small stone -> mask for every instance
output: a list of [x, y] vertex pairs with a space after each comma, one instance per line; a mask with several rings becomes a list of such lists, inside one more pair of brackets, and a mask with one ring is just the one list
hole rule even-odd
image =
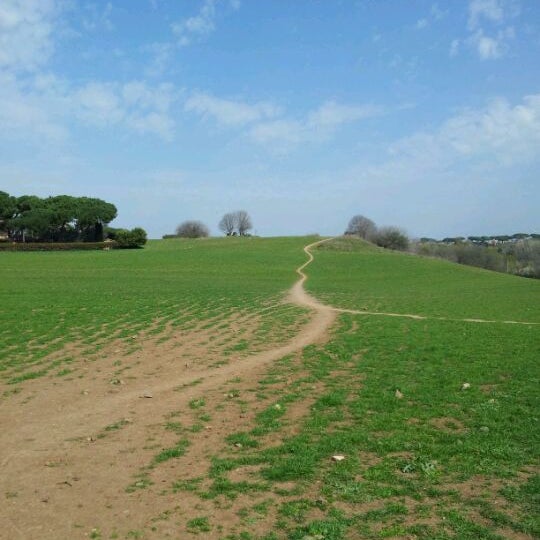
[[153, 394], [149, 390], [145, 390], [142, 394], [141, 397], [146, 398], [153, 398]]
[[331, 458], [333, 462], [340, 462], [344, 460], [345, 458], [345, 456], [343, 455], [333, 455]]
[[242, 448], [243, 445], [240, 443], [238, 442], [233, 445], [238, 448]]
[[208, 425], [203, 429], [208, 430], [212, 430], [212, 426]]
[[489, 427], [485, 426], [482, 426], [478, 429], [480, 429], [480, 431], [485, 433], [489, 432]]
[[277, 410], [281, 410], [281, 408], [282, 408], [280, 404], [275, 404], [273, 408]]
[[87, 390], [83, 390], [83, 395], [88, 395], [89, 393], [89, 391]]
[[121, 380], [117, 378], [114, 378], [109, 381], [111, 385], [117, 385], [121, 384]]
[[470, 388], [471, 386], [471, 384], [467, 382], [466, 382], [464, 383], [463, 383], [461, 388], [462, 390], [466, 390]]
[[493, 404], [497, 401], [493, 398], [492, 398], [488, 400], [488, 403]]
[[404, 396], [402, 392], [398, 389], [396, 389], [395, 393], [395, 397], [398, 399], [402, 399]]
[[89, 442], [94, 442], [96, 439], [94, 437], [90, 436], [85, 439]]

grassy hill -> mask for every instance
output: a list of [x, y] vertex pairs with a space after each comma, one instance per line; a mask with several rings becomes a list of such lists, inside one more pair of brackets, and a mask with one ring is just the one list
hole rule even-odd
[[[265, 367], [256, 365], [219, 384], [212, 384], [213, 372], [253, 353], [274, 349], [301, 332], [309, 318], [307, 310], [284, 303], [285, 293], [296, 279], [294, 269], [306, 259], [301, 248], [316, 238], [307, 238], [176, 240], [151, 242], [144, 250], [117, 252], [45, 253], [2, 253], [3, 275], [1, 288], [2, 324], [3, 412], [15, 425], [5, 424], [3, 448], [13, 438], [19, 457], [6, 451], [5, 483], [6, 503], [0, 509], [0, 520], [33, 530], [47, 520], [55, 538], [214, 538], [222, 540], [470, 539], [539, 538], [540, 446], [539, 433], [540, 325], [465, 322], [463, 318], [540, 322], [539, 282], [382, 250], [352, 239], [337, 239], [312, 250], [316, 259], [307, 268], [307, 290], [331, 305], [356, 310], [426, 315], [422, 320], [365, 314], [340, 313], [326, 337]], [[28, 432], [33, 422], [55, 436]], [[141, 400], [138, 388], [150, 388], [153, 399]], [[164, 382], [183, 381], [171, 390]], [[53, 516], [72, 515], [69, 523]]]
[[310, 268], [310, 280], [306, 286], [313, 294], [337, 307], [361, 310], [390, 312], [454, 318], [475, 318], [540, 322], [540, 280], [525, 279], [518, 277], [460, 265], [446, 261], [389, 251], [352, 238], [342, 238], [319, 246], [316, 252], [316, 261]]

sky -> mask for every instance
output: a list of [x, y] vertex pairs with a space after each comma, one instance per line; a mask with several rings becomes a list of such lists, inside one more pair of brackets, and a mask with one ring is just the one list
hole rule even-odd
[[13, 194], [97, 196], [118, 206], [117, 227], [143, 226], [154, 239], [171, 232], [185, 219], [201, 219], [218, 235], [217, 223], [225, 212], [244, 209], [250, 213], [256, 235], [342, 234], [351, 216], [361, 213], [382, 225], [399, 225], [415, 238], [540, 232], [540, 0], [294, 0], [121, 0], [99, 1], [59, 0], [0, 0], [0, 190]]

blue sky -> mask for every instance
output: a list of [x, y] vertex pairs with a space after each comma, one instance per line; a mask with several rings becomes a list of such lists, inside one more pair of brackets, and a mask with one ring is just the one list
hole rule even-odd
[[117, 205], [119, 213], [115, 226], [143, 226], [153, 238], [172, 231], [184, 219], [201, 219], [217, 234], [217, 223], [224, 212], [242, 208], [250, 212], [258, 235], [341, 234], [351, 216], [360, 213], [383, 225], [400, 225], [413, 236], [441, 236], [540, 232], [540, 3], [536, 0], [375, 1], [145, 0], [78, 1], [74, 0], [1, 0], [0, 5], [0, 190], [15, 194], [69, 194], [101, 197]]

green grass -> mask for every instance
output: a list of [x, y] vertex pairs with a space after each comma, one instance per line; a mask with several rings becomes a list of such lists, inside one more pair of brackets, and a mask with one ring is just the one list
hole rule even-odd
[[[261, 540], [416, 538], [426, 540], [475, 539], [494, 540], [518, 534], [540, 537], [540, 433], [539, 429], [540, 326], [471, 323], [449, 319], [476, 318], [540, 322], [540, 282], [408, 255], [383, 251], [358, 241], [341, 239], [314, 249], [315, 261], [307, 268], [309, 291], [335, 306], [353, 309], [428, 315], [426, 320], [347, 314], [340, 315], [326, 344], [310, 346], [271, 365], [256, 381], [247, 374], [230, 382], [235, 388], [219, 389], [219, 403], [204, 393], [163, 419], [164, 433], [180, 437], [173, 446], [157, 443], [155, 453], [124, 490], [136, 496], [148, 489], [157, 507], [161, 490], [167, 491], [155, 473], [175, 470], [183, 476], [168, 480], [169, 495], [196, 499], [196, 514], [171, 513], [183, 531], [202, 537]], [[89, 347], [107, 341], [116, 330], [126, 340], [159, 318], [156, 335], [164, 334], [166, 322], [183, 329], [227, 330], [229, 313], [265, 314], [255, 332], [224, 344], [223, 354], [253, 351], [277, 331], [284, 340], [304, 311], [283, 305], [260, 311], [278, 300], [295, 279], [294, 270], [304, 259], [301, 248], [314, 238], [287, 239], [235, 239], [153, 242], [143, 251], [97, 253], [2, 253], [8, 272], [1, 291], [3, 325], [0, 338], [6, 380], [17, 384], [42, 375], [52, 366], [42, 366], [43, 355], [72, 340], [86, 339]], [[187, 463], [196, 444], [215, 431], [204, 429], [203, 421], [218, 424], [224, 409], [237, 411], [240, 417], [212, 440], [211, 457], [201, 456], [208, 468], [190, 479]], [[112, 436], [128, 423], [122, 420], [103, 429]], [[219, 512], [228, 512], [232, 526], [219, 521]], [[291, 424], [290, 413], [295, 410], [303, 415]], [[345, 455], [344, 461], [333, 462], [335, 453]], [[18, 389], [10, 386], [6, 399]]]
[[144, 249], [90, 252], [55, 252], [1, 253], [2, 279], [0, 290], [0, 370], [11, 383], [19, 383], [45, 374], [52, 366], [43, 359], [68, 344], [79, 343], [84, 356], [97, 354], [102, 346], [115, 338], [122, 339], [129, 345], [139, 332], [162, 333], [167, 323], [180, 328], [192, 328], [201, 320], [208, 329], [222, 324], [228, 315], [242, 313], [248, 317], [273, 304], [275, 308], [260, 313], [261, 325], [251, 343], [242, 340], [231, 344], [231, 352], [246, 351], [251, 346], [263, 345], [274, 332], [284, 337], [291, 332], [290, 322], [303, 315], [303, 310], [288, 306], [276, 305], [295, 278], [294, 270], [303, 260], [302, 246], [308, 241], [304, 238], [276, 238], [268, 239], [246, 238], [150, 241]]
[[[277, 510], [266, 537], [254, 534], [247, 509], [242, 513], [244, 531], [223, 538], [327, 539], [408, 537], [447, 540], [452, 538], [498, 540], [514, 533], [540, 537], [538, 489], [540, 456], [538, 385], [540, 381], [540, 328], [533, 326], [470, 323], [456, 320], [422, 320], [342, 314], [327, 345], [306, 347], [299, 361], [291, 357], [275, 363], [252, 390], [242, 389], [245, 409], [258, 405], [251, 429], [234, 432], [225, 436], [210, 465], [207, 478], [175, 484], [177, 489], [198, 493], [202, 501], [238, 500], [243, 502], [270, 496]], [[315, 253], [316, 260], [308, 270], [310, 291], [338, 306], [362, 309], [367, 294], [366, 308], [424, 314], [446, 318], [478, 317], [495, 319], [538, 320], [537, 282], [405, 255], [385, 252], [354, 243], [344, 246], [331, 244]], [[286, 435], [288, 408], [304, 398], [312, 401], [292, 435]], [[232, 482], [227, 475], [245, 466], [258, 466], [249, 481]], [[343, 453], [345, 460], [335, 464], [330, 458]]]
[[[505, 537], [504, 530], [539, 537], [538, 489], [540, 477], [532, 472], [540, 463], [540, 436], [538, 426], [540, 368], [537, 361], [540, 351], [537, 330], [518, 325], [474, 325], [466, 322], [428, 321], [343, 315], [332, 339], [326, 346], [306, 348], [297, 365], [289, 361], [277, 363], [263, 381], [268, 392], [284, 377], [296, 379], [287, 391], [279, 390], [282, 408], [276, 409], [269, 395], [250, 434], [240, 432], [224, 438], [225, 447], [215, 457], [207, 474], [212, 487], [203, 490], [199, 483], [185, 483], [185, 488], [198, 493], [202, 500], [279, 494], [283, 482], [294, 483], [299, 497], [290, 500], [290, 488], [270, 529], [278, 532], [276, 538], [299, 539], [307, 537], [375, 539], [398, 536], [413, 536], [424, 539], [477, 538], [494, 540]], [[264, 443], [268, 434], [279, 437], [288, 403], [294, 403], [298, 396], [316, 398], [299, 425], [297, 432], [277, 445]], [[231, 482], [228, 473], [246, 465], [259, 465], [260, 471], [251, 482]], [[235, 441], [244, 443], [239, 454], [221, 457]], [[475, 494], [468, 493], [465, 485], [485, 485]], [[310, 390], [314, 381], [324, 385], [315, 397]], [[333, 454], [344, 454], [345, 460], [335, 464], [330, 459]], [[324, 516], [321, 520], [309, 517], [315, 512]], [[404, 394], [401, 400], [394, 395], [397, 388]], [[351, 508], [347, 514], [342, 511], [343, 504]], [[523, 471], [529, 471], [527, 480], [522, 480]]]
[[450, 262], [384, 250], [359, 240], [349, 239], [340, 239], [325, 243], [314, 249], [315, 260], [308, 268], [309, 279], [306, 288], [320, 299], [337, 307], [360, 310], [403, 313], [454, 318], [475, 318], [540, 322], [540, 280], [533, 280], [456, 264]]

